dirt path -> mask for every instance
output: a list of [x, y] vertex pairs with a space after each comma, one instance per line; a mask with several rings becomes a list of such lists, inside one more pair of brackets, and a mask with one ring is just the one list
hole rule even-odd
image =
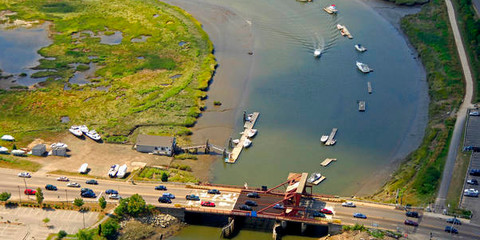
[[452, 29], [457, 49], [460, 59], [465, 79], [465, 95], [462, 103], [457, 113], [457, 118], [455, 124], [443, 173], [443, 175], [439, 190], [435, 204], [435, 208], [437, 211], [444, 208], [448, 190], [452, 176], [458, 149], [460, 142], [462, 133], [465, 123], [467, 109], [473, 107], [472, 103], [471, 103], [473, 95], [473, 81], [462, 38], [456, 20], [454, 8], [450, 0], [445, 0], [449, 17], [449, 19]]

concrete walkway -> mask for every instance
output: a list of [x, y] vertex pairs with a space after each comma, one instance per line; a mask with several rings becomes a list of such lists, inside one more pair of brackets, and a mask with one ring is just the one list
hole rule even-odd
[[445, 0], [450, 23], [453, 33], [465, 80], [465, 95], [462, 103], [457, 113], [457, 118], [455, 124], [443, 173], [443, 175], [436, 201], [435, 206], [436, 211], [445, 208], [445, 203], [454, 167], [458, 149], [465, 123], [467, 109], [473, 107], [472, 103], [471, 103], [473, 95], [473, 80], [462, 39], [456, 20], [454, 8], [450, 0]]

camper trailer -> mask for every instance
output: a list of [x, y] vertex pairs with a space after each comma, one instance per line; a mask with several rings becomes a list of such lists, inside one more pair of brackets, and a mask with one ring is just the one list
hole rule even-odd
[[121, 166], [120, 165], [120, 169], [119, 167], [116, 177], [117, 175], [117, 178], [124, 178], [127, 172], [127, 165], [125, 164]]
[[84, 165], [83, 163], [79, 169], [79, 173], [84, 174], [86, 174], [88, 171], [88, 163], [84, 163]]

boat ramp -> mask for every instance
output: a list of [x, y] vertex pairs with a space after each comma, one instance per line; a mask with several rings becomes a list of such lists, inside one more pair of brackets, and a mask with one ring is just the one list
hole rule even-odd
[[326, 146], [330, 146], [335, 144], [336, 142], [336, 140], [334, 138], [338, 130], [337, 128], [333, 128], [331, 133], [330, 134], [328, 139], [325, 143]]
[[259, 112], [255, 112], [248, 116], [244, 116], [245, 121], [244, 126], [244, 130], [238, 144], [234, 147], [232, 151], [229, 155], [228, 159], [225, 160], [226, 163], [235, 163], [244, 147], [244, 143], [248, 138], [248, 134], [249, 130], [253, 128], [259, 116]]
[[326, 158], [321, 164], [321, 166], [325, 167], [327, 166], [332, 162], [338, 160], [335, 158]]

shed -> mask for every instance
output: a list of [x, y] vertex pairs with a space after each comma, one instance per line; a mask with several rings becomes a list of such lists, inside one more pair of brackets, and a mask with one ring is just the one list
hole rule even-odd
[[52, 155], [57, 156], [67, 156], [67, 148], [65, 147], [53, 146], [52, 149]]
[[176, 144], [176, 137], [165, 136], [145, 135], [141, 134], [137, 137], [137, 141], [135, 147], [138, 152], [149, 153], [171, 156], [173, 155]]
[[46, 145], [44, 144], [39, 144], [35, 145], [32, 149], [32, 155], [39, 156], [44, 156], [44, 155], [46, 152]]

